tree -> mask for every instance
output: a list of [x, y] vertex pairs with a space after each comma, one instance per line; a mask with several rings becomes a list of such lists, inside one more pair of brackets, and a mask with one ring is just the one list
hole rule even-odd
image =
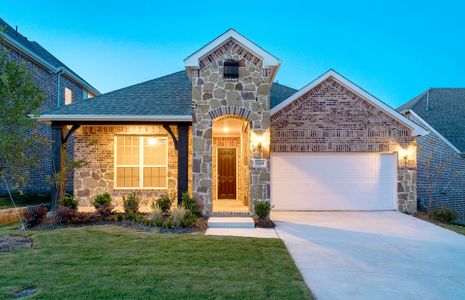
[[[43, 91], [34, 83], [25, 63], [21, 63], [8, 59], [8, 50], [1, 48], [0, 53], [0, 172], [0, 178], [10, 195], [10, 198], [14, 206], [14, 200], [10, 192], [10, 186], [16, 189], [26, 186], [29, 180], [29, 176], [30, 170], [38, 165], [39, 159], [37, 148], [45, 145], [47, 140], [34, 129], [39, 125], [34, 118], [38, 113], [41, 105], [45, 99]], [[0, 31], [0, 43], [2, 34]]]

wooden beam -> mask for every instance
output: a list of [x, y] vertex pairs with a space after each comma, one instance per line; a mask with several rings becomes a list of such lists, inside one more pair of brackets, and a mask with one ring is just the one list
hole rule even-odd
[[69, 140], [73, 134], [80, 126], [79, 124], [73, 124], [71, 128], [67, 133], [64, 139], [63, 140], [63, 144], [66, 144]]
[[189, 144], [188, 140], [189, 126], [187, 125], [177, 125], [178, 133], [178, 142], [177, 140], [178, 148], [178, 183], [177, 181], [178, 189], [177, 187], [178, 204], [181, 204], [182, 196], [183, 193], [188, 191], [188, 150]]
[[58, 204], [58, 200], [62, 191], [60, 191], [60, 185], [56, 177], [57, 173], [58, 175], [62, 169], [64, 163], [62, 155], [62, 150], [64, 138], [64, 126], [62, 125], [52, 123], [51, 127], [52, 131], [52, 172], [54, 173], [51, 194], [51, 209], [54, 210], [56, 209]]
[[[163, 128], [169, 133], [173, 140], [175, 149], [178, 150], [178, 139], [177, 141], [176, 137], [171, 128], [168, 124], [163, 124]], [[179, 124], [178, 127], [179, 129]], [[179, 133], [178, 134], [179, 136]]]

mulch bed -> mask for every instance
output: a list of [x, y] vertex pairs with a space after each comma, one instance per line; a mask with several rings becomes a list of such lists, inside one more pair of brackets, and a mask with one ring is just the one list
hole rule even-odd
[[275, 228], [275, 224], [271, 219], [267, 218], [263, 219], [259, 218], [254, 218], [255, 226], [261, 228]]

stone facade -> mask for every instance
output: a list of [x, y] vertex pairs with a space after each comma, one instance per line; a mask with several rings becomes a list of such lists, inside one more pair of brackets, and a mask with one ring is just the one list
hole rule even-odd
[[[269, 130], [270, 122], [270, 87], [271, 81], [268, 70], [263, 68], [261, 60], [233, 40], [229, 40], [211, 53], [200, 59], [200, 68], [191, 72], [192, 89], [193, 115], [193, 194], [205, 207], [204, 213], [209, 214], [212, 210], [212, 187], [213, 183], [212, 176], [212, 128], [213, 120], [225, 116], [233, 116], [238, 117], [248, 122], [251, 131], [259, 135], [263, 134]], [[270, 199], [270, 171], [269, 158], [259, 151], [255, 151], [247, 163], [250, 165], [250, 200]], [[233, 59], [239, 62], [239, 78], [233, 82], [223, 78], [223, 62], [227, 59]], [[266, 168], [253, 169], [253, 159], [266, 159]]]
[[[271, 151], [278, 152], [389, 152], [396, 152], [403, 148], [412, 147], [414, 140], [411, 135], [411, 130], [407, 127], [378, 108], [368, 101], [353, 92], [331, 77], [324, 81], [308, 92], [276, 113], [271, 118]], [[407, 162], [399, 162], [398, 169], [398, 190], [399, 210], [407, 212], [416, 212], [416, 188], [415, 184], [416, 172], [415, 155], [410, 155]]]
[[[17, 62], [25, 64], [31, 75], [35, 84], [39, 86], [43, 91], [45, 99], [40, 108], [40, 111], [47, 111], [58, 107], [64, 105], [64, 91], [66, 87], [73, 91], [73, 102], [75, 102], [83, 100], [83, 89], [78, 85], [65, 76], [53, 73], [45, 69], [40, 65], [26, 56], [12, 48], [8, 47], [6, 44], [0, 43], [0, 51], [7, 49], [7, 59]], [[37, 147], [34, 151], [39, 153], [40, 165], [36, 168], [30, 170], [30, 182], [24, 190], [28, 192], [39, 192], [50, 191], [50, 185], [46, 178], [52, 175], [51, 149], [47, 147]], [[51, 129], [49, 125], [37, 122], [37, 126], [34, 130], [34, 134], [39, 134], [49, 140], [51, 140]], [[71, 139], [71, 145], [68, 149], [68, 157], [73, 158], [72, 145], [73, 141]], [[68, 180], [67, 191], [72, 190], [72, 175]], [[60, 88], [58, 92], [58, 76], [60, 76]], [[0, 189], [0, 193], [6, 192], [3, 186]]]
[[[75, 170], [74, 179], [74, 194], [79, 203], [80, 208], [92, 207], [95, 196], [106, 192], [111, 193], [115, 206], [122, 206], [122, 197], [134, 191], [134, 189], [115, 189], [114, 185], [115, 159], [115, 135], [151, 135], [168, 137], [168, 189], [144, 189], [140, 190], [142, 198], [141, 206], [149, 207], [157, 196], [167, 193], [176, 198], [177, 196], [177, 169], [178, 153], [174, 146], [173, 140], [167, 131], [160, 125], [125, 125], [119, 126], [113, 125], [101, 126], [82, 126], [75, 134], [75, 159], [82, 159], [88, 163], [85, 167]], [[192, 139], [191, 132], [189, 132], [189, 192], [191, 192], [192, 163]], [[177, 130], [176, 126], [170, 126], [173, 132], [177, 137]]]

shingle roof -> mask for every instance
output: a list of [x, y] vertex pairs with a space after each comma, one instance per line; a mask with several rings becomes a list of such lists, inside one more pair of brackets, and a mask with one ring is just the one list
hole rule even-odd
[[[109, 116], [114, 115], [128, 115], [146, 116], [150, 115], [177, 116], [184, 116], [191, 115], [192, 111], [192, 103], [191, 84], [185, 70], [175, 73], [100, 95], [90, 99], [70, 104], [51, 111], [44, 112], [43, 115], [105, 115]], [[273, 107], [294, 93], [296, 90], [278, 83], [273, 83], [271, 90], [271, 106]]]
[[74, 76], [78, 78], [85, 83], [96, 90], [95, 88], [68, 67], [44, 48], [38, 43], [34, 41], [29, 41], [26, 37], [22, 35], [13, 28], [0, 17], [0, 27], [4, 27], [5, 31], [4, 33], [21, 45], [48, 63], [57, 68], [65, 68], [71, 72]]
[[429, 90], [429, 99], [427, 102], [428, 90], [398, 108], [400, 112], [411, 109], [419, 116], [457, 148], [462, 152], [465, 152], [465, 88], [433, 88]]

